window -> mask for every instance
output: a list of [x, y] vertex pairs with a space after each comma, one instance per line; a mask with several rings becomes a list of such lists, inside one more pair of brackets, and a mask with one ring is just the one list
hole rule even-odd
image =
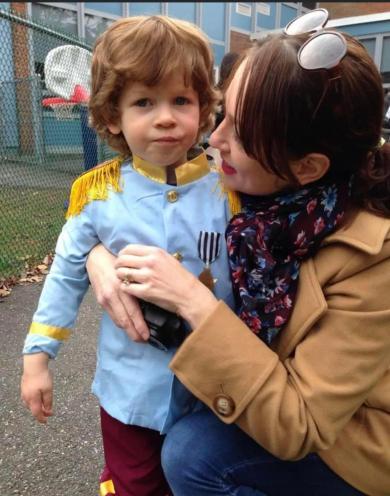
[[97, 37], [107, 29], [114, 21], [113, 19], [109, 19], [94, 15], [86, 14], [85, 17], [85, 39], [87, 44], [93, 45]]
[[268, 16], [270, 15], [271, 9], [270, 5], [268, 3], [260, 2], [256, 2], [256, 12], [263, 15]]
[[372, 58], [375, 60], [375, 51], [376, 39], [374, 38], [367, 38], [363, 39], [359, 39], [359, 40], [364, 46], [367, 50]]
[[390, 83], [390, 36], [386, 36], [383, 38], [382, 55], [381, 60], [380, 71], [382, 75], [383, 81], [383, 83]]
[[42, 5], [32, 2], [32, 17], [39, 23], [52, 27], [57, 30], [76, 36], [77, 36], [77, 11], [44, 5]]
[[236, 13], [250, 17], [252, 13], [252, 8], [250, 4], [246, 3], [241, 3], [237, 2], [236, 5]]

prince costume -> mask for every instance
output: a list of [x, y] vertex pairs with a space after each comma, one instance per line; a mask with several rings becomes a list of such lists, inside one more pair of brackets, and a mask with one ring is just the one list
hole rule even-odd
[[[66, 222], [58, 239], [54, 261], [45, 283], [23, 350], [25, 354], [45, 352], [52, 358], [56, 356], [61, 345], [70, 335], [83, 297], [90, 286], [85, 264], [92, 247], [100, 243], [115, 255], [129, 243], [159, 246], [177, 257], [192, 273], [199, 275], [205, 267], [210, 269], [215, 282], [214, 294], [232, 306], [233, 302], [224, 234], [227, 222], [234, 212], [234, 195], [221, 194], [218, 174], [210, 169], [204, 151], [198, 156], [175, 169], [177, 185], [166, 184], [166, 168], [150, 164], [135, 156], [132, 160], [113, 159], [81, 175], [73, 184]], [[99, 400], [101, 406], [109, 415], [123, 423], [145, 427], [164, 433], [182, 416], [199, 406], [197, 401], [174, 376], [167, 366], [176, 350], [162, 351], [146, 343], [134, 343], [104, 312], [101, 323], [97, 354], [97, 364], [92, 390]], [[218, 246], [204, 245], [204, 238], [218, 240]], [[213, 257], [208, 257], [207, 253], [214, 253]]]

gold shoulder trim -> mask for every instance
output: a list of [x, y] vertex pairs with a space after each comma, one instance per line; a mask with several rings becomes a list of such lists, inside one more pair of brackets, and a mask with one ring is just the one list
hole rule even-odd
[[228, 201], [229, 206], [232, 217], [240, 212], [241, 212], [241, 202], [240, 197], [238, 193], [234, 191], [227, 191]]
[[44, 324], [37, 322], [32, 322], [29, 330], [29, 334], [38, 334], [42, 336], [46, 336], [52, 338], [62, 341], [67, 340], [70, 336], [71, 330], [67, 328], [57, 327]]
[[108, 196], [108, 184], [117, 192], [122, 190], [119, 183], [121, 165], [123, 161], [123, 157], [116, 157], [107, 161], [85, 172], [74, 181], [71, 191], [68, 210], [67, 209], [66, 218], [80, 214], [86, 204], [94, 200], [106, 200]]

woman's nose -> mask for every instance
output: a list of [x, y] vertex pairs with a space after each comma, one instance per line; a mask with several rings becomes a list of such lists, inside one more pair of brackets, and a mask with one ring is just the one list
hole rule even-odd
[[224, 139], [223, 138], [223, 129], [224, 119], [220, 124], [213, 132], [210, 136], [209, 139], [209, 144], [214, 148], [219, 148], [224, 145], [223, 144]]

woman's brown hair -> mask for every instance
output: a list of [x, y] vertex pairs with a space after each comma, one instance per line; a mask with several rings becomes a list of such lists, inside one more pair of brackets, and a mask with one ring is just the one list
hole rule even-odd
[[364, 47], [357, 40], [346, 34], [347, 53], [335, 71], [337, 75], [333, 78], [326, 70], [312, 71], [304, 70], [298, 64], [297, 53], [302, 44], [307, 40], [308, 35], [288, 36], [283, 34], [269, 36], [249, 50], [238, 97], [236, 113], [236, 131], [246, 153], [255, 159], [267, 169], [281, 177], [294, 178], [289, 167], [289, 161], [299, 159], [310, 153], [322, 153], [330, 159], [330, 169], [328, 174], [338, 178], [354, 176], [352, 200], [357, 204], [382, 215], [390, 215], [390, 145], [379, 146], [383, 112], [383, 91], [381, 77], [373, 61]]
[[185, 21], [169, 18], [165, 16], [136, 16], [118, 20], [110, 26], [108, 30], [99, 37], [95, 45], [92, 63], [92, 89], [89, 104], [91, 123], [101, 138], [106, 141], [115, 149], [126, 156], [132, 154], [122, 134], [112, 135], [106, 125], [117, 123], [119, 119], [118, 102], [124, 87], [129, 82], [140, 82], [153, 87], [175, 72], [184, 75], [185, 85], [191, 85], [198, 94], [200, 106], [200, 124], [199, 135], [208, 131], [212, 126], [218, 94], [213, 87], [213, 55], [206, 37], [197, 27]]

